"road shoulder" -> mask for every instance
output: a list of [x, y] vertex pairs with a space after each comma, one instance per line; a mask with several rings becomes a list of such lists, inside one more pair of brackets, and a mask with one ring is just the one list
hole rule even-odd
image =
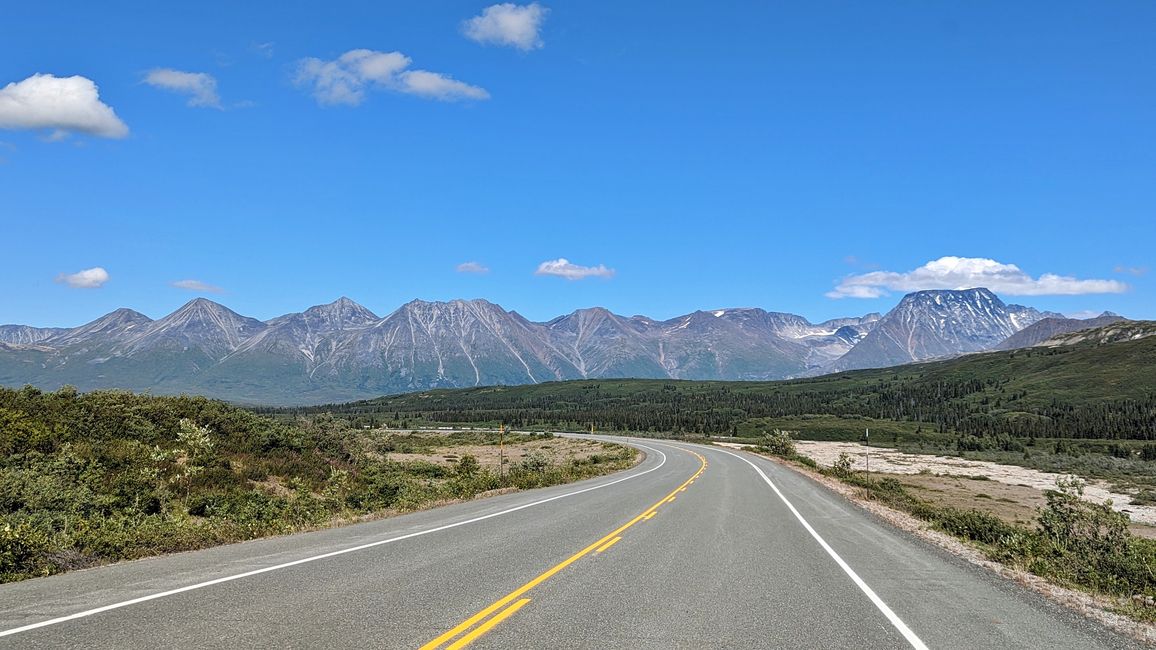
[[909, 514], [865, 498], [860, 489], [843, 483], [797, 464], [770, 455], [751, 453], [756, 457], [773, 463], [828, 489], [871, 515], [876, 519], [932, 545], [969, 564], [1008, 580], [1128, 638], [1156, 648], [1156, 626], [1139, 622], [1113, 612], [1109, 609], [1113, 604], [1110, 599], [1055, 585], [1036, 575], [989, 560], [979, 550], [948, 534], [932, 529], [928, 523]]

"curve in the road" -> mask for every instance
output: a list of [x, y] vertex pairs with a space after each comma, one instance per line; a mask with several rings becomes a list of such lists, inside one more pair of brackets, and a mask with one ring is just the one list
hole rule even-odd
[[[587, 555], [604, 551], [621, 539], [621, 534], [639, 522], [649, 520], [661, 506], [674, 501], [678, 493], [693, 483], [707, 469], [707, 461], [702, 455], [685, 449], [699, 459], [701, 465], [692, 476], [653, 505], [621, 526], [559, 563], [429, 642], [422, 646], [420, 650], [435, 650], [444, 646], [450, 650], [457, 650], [471, 643], [531, 601], [522, 597], [531, 590]], [[461, 638], [447, 646], [452, 639], [464, 634]], [[493, 619], [485, 620], [496, 613]]]
[[[611, 438], [643, 449], [649, 456], [632, 470], [581, 484], [508, 494], [345, 527], [165, 556], [0, 586], [0, 641], [26, 648], [182, 646], [188, 648], [253, 647], [321, 648], [418, 647], [435, 638], [438, 650], [471, 646], [492, 648], [629, 646], [636, 649], [789, 647], [954, 648], [970, 650], [1039, 647], [1105, 650], [1135, 646], [1059, 606], [867, 515], [851, 502], [806, 477], [761, 456], [680, 442]], [[918, 637], [907, 636], [894, 622], [899, 618]]]
[[197, 583], [118, 602], [22, 626], [0, 631], [0, 638], [96, 615], [101, 613], [238, 580], [355, 552], [468, 525], [509, 514], [544, 504], [608, 487], [643, 476], [661, 468], [667, 462], [666, 454], [659, 450], [645, 445], [633, 444], [638, 448], [661, 455], [659, 463], [652, 467], [608, 482], [550, 497], [491, 513], [448, 524], [338, 550]]
[[804, 528], [868, 598], [874, 605], [916, 650], [927, 650], [927, 646], [923, 642], [827, 542], [811, 525], [764, 472], [761, 468], [742, 456], [724, 449], [718, 450], [741, 460], [752, 468], [779, 498]]

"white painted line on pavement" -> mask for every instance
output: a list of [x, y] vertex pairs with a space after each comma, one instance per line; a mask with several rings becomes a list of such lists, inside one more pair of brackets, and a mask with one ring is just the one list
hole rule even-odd
[[833, 549], [815, 530], [778, 488], [760, 468], [748, 459], [738, 454], [720, 448], [716, 450], [738, 458], [752, 467], [782, 501], [809, 533], [860, 589], [915, 649], [920, 650], [927, 650], [927, 646], [918, 637]]
[[633, 442], [637, 447], [659, 454], [662, 458], [658, 464], [644, 471], [601, 484], [514, 507], [501, 511], [433, 528], [326, 553], [238, 574], [223, 577], [170, 590], [156, 593], [7, 630], [0, 631], [0, 638], [85, 617], [133, 605], [211, 586], [337, 556], [475, 523], [557, 500], [604, 488], [645, 475], [662, 467], [666, 462], [668, 456], [660, 450]]

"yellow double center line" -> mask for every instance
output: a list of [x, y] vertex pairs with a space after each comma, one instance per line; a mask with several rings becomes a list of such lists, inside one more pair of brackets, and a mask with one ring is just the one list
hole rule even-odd
[[703, 455], [687, 450], [700, 460], [700, 468], [682, 484], [649, 508], [620, 527], [526, 583], [446, 632], [422, 646], [420, 650], [433, 650], [442, 647], [454, 639], [458, 639], [446, 647], [446, 650], [455, 650], [463, 648], [487, 632], [530, 602], [530, 598], [521, 598], [524, 594], [590, 553], [604, 551], [618, 541], [622, 533], [640, 521], [651, 519], [659, 507], [673, 500], [675, 495], [695, 481], [706, 470], [707, 462]]

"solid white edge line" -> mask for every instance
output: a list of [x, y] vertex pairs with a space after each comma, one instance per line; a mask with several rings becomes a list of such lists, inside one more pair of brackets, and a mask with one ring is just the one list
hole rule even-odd
[[927, 650], [927, 646], [836, 552], [817, 532], [761, 469], [747, 458], [733, 452], [719, 448], [715, 450], [735, 457], [750, 465], [776, 494], [808, 532], [879, 610], [916, 650]]
[[630, 443], [635, 446], [659, 454], [662, 458], [658, 464], [644, 471], [608, 482], [481, 516], [433, 528], [326, 553], [238, 574], [227, 576], [166, 591], [160, 592], [11, 629], [0, 631], [0, 638], [39, 628], [46, 627], [141, 603], [240, 579], [346, 554], [479, 522], [564, 498], [607, 487], [645, 475], [662, 467], [666, 462], [668, 456], [660, 450], [636, 443]]

